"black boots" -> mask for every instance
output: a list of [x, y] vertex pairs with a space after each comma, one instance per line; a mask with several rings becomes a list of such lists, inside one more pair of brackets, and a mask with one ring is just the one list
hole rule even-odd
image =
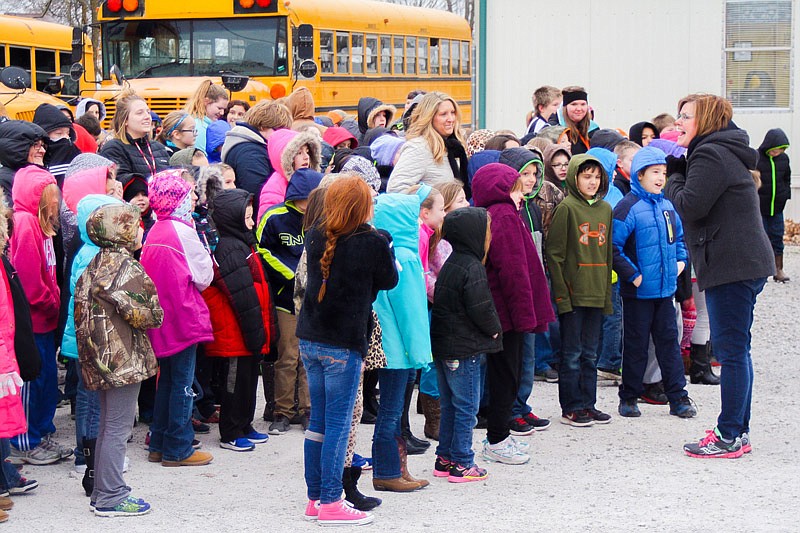
[[266, 402], [263, 415], [263, 419], [269, 422], [273, 422], [273, 413], [275, 405], [274, 386], [274, 362], [268, 361], [262, 361], [260, 364], [264, 394]]
[[366, 512], [370, 511], [381, 504], [382, 500], [378, 498], [366, 496], [359, 491], [357, 485], [359, 479], [361, 475], [361, 467], [345, 467], [343, 472], [342, 481], [345, 493], [346, 501], [353, 505], [355, 509]]
[[694, 384], [720, 385], [720, 378], [712, 371], [710, 344], [706, 343], [705, 345], [700, 345], [692, 344], [690, 354], [691, 363], [689, 371], [690, 382]]
[[85, 459], [86, 467], [82, 483], [86, 496], [91, 497], [94, 487], [94, 479], [95, 455], [96, 439], [83, 439], [83, 451]]
[[405, 395], [404, 409], [401, 418], [401, 435], [405, 442], [408, 455], [424, 454], [431, 444], [429, 441], [417, 438], [411, 432], [409, 420], [409, 410], [414, 388], [414, 381], [409, 381], [406, 388]]

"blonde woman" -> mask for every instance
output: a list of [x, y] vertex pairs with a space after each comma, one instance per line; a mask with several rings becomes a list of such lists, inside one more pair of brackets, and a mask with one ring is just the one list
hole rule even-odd
[[169, 167], [169, 155], [165, 147], [159, 142], [150, 140], [150, 135], [152, 124], [151, 114], [146, 101], [141, 97], [132, 92], [126, 92], [117, 100], [116, 111], [111, 124], [115, 138], [106, 142], [100, 150], [99, 154], [117, 164], [117, 179], [125, 184], [132, 177], [136, 175], [143, 177], [149, 181], [151, 176]]
[[422, 183], [433, 185], [439, 182], [455, 179], [461, 181], [464, 186], [467, 197], [471, 197], [467, 175], [467, 156], [460, 130], [461, 116], [458, 105], [452, 97], [440, 92], [431, 92], [424, 96], [413, 112], [411, 125], [406, 136], [407, 142], [403, 149], [387, 184], [387, 192], [402, 192], [412, 186]]

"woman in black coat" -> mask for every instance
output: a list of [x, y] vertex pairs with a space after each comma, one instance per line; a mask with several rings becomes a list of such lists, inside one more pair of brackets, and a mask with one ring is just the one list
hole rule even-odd
[[761, 223], [756, 181], [751, 171], [756, 168], [757, 152], [749, 147], [749, 136], [732, 122], [732, 106], [723, 97], [696, 93], [681, 100], [676, 128], [679, 132], [678, 144], [687, 148], [687, 159], [669, 160], [668, 168], [669, 179], [665, 191], [683, 220], [686, 239], [699, 288], [705, 291], [714, 353], [722, 366], [721, 383], [721, 409], [716, 428], [697, 443], [686, 444], [683, 451], [691, 457], [735, 458], [750, 451], [749, 429], [753, 376], [750, 348], [754, 306], [768, 276], [775, 272], [771, 246]]

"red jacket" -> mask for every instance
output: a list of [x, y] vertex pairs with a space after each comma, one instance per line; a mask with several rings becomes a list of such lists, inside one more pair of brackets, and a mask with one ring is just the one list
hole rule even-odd
[[[209, 309], [215, 341], [205, 344], [205, 352], [207, 356], [224, 357], [234, 357], [254, 355], [252, 351], [247, 349], [237, 313], [234, 309], [229, 291], [220, 273], [218, 266], [215, 264], [214, 281], [202, 294]], [[251, 254], [247, 260], [261, 308], [261, 314], [266, 340], [260, 350], [259, 355], [268, 355], [273, 329], [272, 307], [269, 285], [257, 254]]]

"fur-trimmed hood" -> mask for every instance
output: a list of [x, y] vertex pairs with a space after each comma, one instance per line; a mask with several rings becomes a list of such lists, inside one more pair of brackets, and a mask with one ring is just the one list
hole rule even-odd
[[[289, 139], [281, 153], [279, 165], [272, 159], [272, 153], [270, 149], [270, 157], [274, 168], [278, 171], [289, 181], [294, 171], [292, 167], [294, 158], [299, 152], [303, 145], [308, 145], [309, 149], [310, 163], [309, 168], [316, 171], [320, 171], [321, 151], [321, 145], [319, 136], [314, 133], [306, 131], [297, 134], [293, 137]], [[271, 149], [275, 133], [268, 144]]]
[[384, 111], [388, 111], [387, 125], [391, 124], [397, 112], [396, 106], [385, 104], [376, 98], [370, 97], [362, 97], [358, 103], [358, 123], [359, 129], [362, 135], [370, 129], [374, 127], [374, 119], [377, 114]]

